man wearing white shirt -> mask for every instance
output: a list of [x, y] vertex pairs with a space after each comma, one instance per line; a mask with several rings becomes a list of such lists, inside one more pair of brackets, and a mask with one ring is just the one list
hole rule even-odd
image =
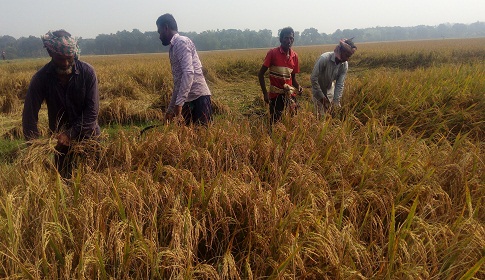
[[348, 60], [355, 52], [357, 48], [351, 39], [342, 39], [336, 47], [333, 52], [327, 52], [322, 54], [316, 62], [311, 75], [312, 90], [316, 113], [318, 118], [322, 117], [326, 112], [331, 110], [336, 107], [340, 107], [340, 101], [343, 94], [344, 84], [348, 68]]
[[168, 120], [183, 118], [186, 124], [198, 124], [207, 125], [212, 119], [211, 98], [211, 94], [202, 71], [202, 65], [199, 58], [194, 44], [188, 37], [179, 35], [177, 24], [174, 18], [171, 14], [164, 14], [157, 19], [156, 24], [163, 46], [170, 46], [169, 54], [174, 85], [171, 101], [168, 107], [165, 117]]

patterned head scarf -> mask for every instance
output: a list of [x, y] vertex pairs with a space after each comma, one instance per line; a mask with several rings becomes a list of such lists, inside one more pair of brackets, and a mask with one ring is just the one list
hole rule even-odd
[[62, 55], [69, 56], [73, 55], [78, 59], [80, 52], [80, 50], [77, 44], [77, 39], [71, 36], [71, 34], [62, 29], [55, 31], [50, 31], [46, 34], [41, 37], [45, 48], [50, 52]]
[[343, 50], [351, 55], [354, 54], [357, 48], [353, 42], [353, 38], [350, 39], [341, 39], [339, 43], [334, 50], [334, 52], [337, 58], [341, 59], [341, 57], [340, 55]]

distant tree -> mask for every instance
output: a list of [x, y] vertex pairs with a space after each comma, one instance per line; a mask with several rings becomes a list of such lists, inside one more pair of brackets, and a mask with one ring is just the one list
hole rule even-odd
[[471, 36], [476, 37], [485, 37], [485, 22], [481, 22], [477, 21], [478, 22], [473, 23], [468, 26], [468, 32]]
[[272, 35], [272, 31], [267, 29], [262, 29], [264, 30], [260, 30], [257, 32], [258, 38], [258, 43], [257, 47], [262, 48], [271, 46], [271, 41], [273, 37]]
[[18, 57], [17, 56], [17, 49], [16, 44], [17, 46], [17, 41], [14, 37], [6, 35], [0, 37], [0, 52], [5, 51], [6, 55], [6, 57], [10, 59]]
[[137, 29], [133, 29], [131, 33], [131, 38], [136, 42], [135, 46], [133, 50], [133, 53], [144, 52], [148, 52], [148, 49], [146, 49], [146, 45], [147, 45], [146, 41], [147, 39], [144, 33]]
[[[403, 38], [407, 37], [407, 35], [403, 28], [399, 27], [380, 27], [375, 30], [376, 32], [377, 37], [374, 38], [374, 40], [387, 41], [392, 41], [399, 40], [399, 38]], [[372, 41], [372, 40], [373, 39], [369, 40]]]
[[220, 43], [214, 31], [204, 31], [198, 35], [194, 38], [193, 39], [194, 44], [196, 45], [197, 49], [201, 51], [212, 50], [218, 50], [222, 47], [220, 47]]
[[248, 29], [245, 29], [242, 33], [242, 37], [243, 43], [242, 47], [245, 48], [255, 48], [257, 44], [257, 38], [258, 40], [257, 33], [254, 31], [252, 31]]
[[159, 39], [159, 35], [157, 31], [154, 31], [150, 32], [145, 32], [144, 34], [146, 38], [145, 45], [146, 43], [146, 52], [159, 52], [168, 51], [168, 47], [164, 47]]
[[412, 28], [412, 37], [409, 39], [425, 39], [430, 38], [430, 34], [432, 34], [430, 31], [429, 27], [428, 27], [424, 25], [419, 25], [417, 26]]
[[453, 33], [454, 33], [454, 37], [465, 37], [467, 29], [467, 25], [458, 23], [456, 24], [454, 24], [451, 29], [452, 29]]
[[123, 31], [115, 33], [119, 43], [119, 48], [118, 53], [123, 53], [127, 54], [136, 53], [137, 51], [138, 44], [137, 39], [134, 33], [135, 32], [131, 32], [124, 30]]
[[331, 35], [331, 39], [333, 43], [338, 42], [340, 42], [338, 41], [343, 38], [344, 34], [343, 34], [342, 30], [338, 29]]
[[11, 36], [5, 35], [0, 37], [0, 49], [4, 49], [8, 46], [12, 46], [16, 44], [17, 40], [13, 37]]
[[84, 39], [80, 38], [78, 42], [79, 46], [81, 50], [81, 55], [89, 55], [96, 54], [96, 46], [95, 39]]
[[119, 40], [117, 36], [113, 34], [108, 35], [106, 34], [99, 34], [95, 39], [96, 50], [97, 54], [101, 54], [103, 55], [119, 53]]
[[310, 28], [306, 29], [302, 32], [300, 37], [300, 41], [302, 45], [313, 45], [322, 44], [323, 42], [321, 34], [320, 34], [316, 28]]
[[[355, 37], [358, 42], [407, 40], [443, 38], [485, 37], [485, 22], [476, 22], [471, 24], [441, 24], [437, 26], [429, 26], [421, 25], [413, 27], [376, 27], [360, 29], [338, 29], [332, 34], [319, 33], [316, 28], [309, 28], [301, 32], [295, 31], [295, 45], [336, 44], [340, 39]], [[142, 53], [165, 52], [170, 48], [163, 46], [160, 42], [158, 33], [153, 31], [142, 33], [137, 28], [130, 31], [119, 31], [115, 34], [100, 34], [94, 39], [78, 39], [82, 54], [103, 54]], [[224, 29], [207, 31], [199, 33], [193, 32], [179, 33], [192, 39], [199, 50], [243, 49], [248, 48], [264, 48], [279, 46], [279, 32], [273, 36], [272, 31], [267, 29], [256, 31], [250, 30]], [[9, 58], [26, 57], [39, 57], [47, 55], [44, 49], [40, 38], [32, 36], [26, 38], [22, 37], [18, 39], [6, 35], [0, 37], [0, 51], [4, 50]]]
[[364, 31], [363, 29], [359, 29], [355, 28], [351, 30], [350, 29], [344, 30], [344, 33], [347, 39], [351, 38], [355, 38], [357, 42], [358, 41], [362, 41], [363, 33], [364, 35]]
[[345, 29], [343, 30], [342, 31], [341, 35], [342, 37], [338, 40], [345, 38], [349, 39], [350, 38], [355, 38], [357, 34], [354, 29], [350, 30], [352, 29]]
[[43, 47], [43, 45], [42, 40], [38, 37], [31, 36], [27, 37], [22, 37], [18, 39], [17, 44], [17, 52], [20, 56], [25, 57], [35, 57], [46, 56], [47, 54]]
[[242, 30], [232, 29], [223, 29], [220, 33], [219, 39], [221, 42], [221, 48], [224, 49], [240, 49], [245, 48], [241, 45], [245, 44], [242, 42], [243, 40]]
[[451, 29], [449, 24], [441, 24], [437, 26], [436, 29], [437, 34], [441, 37], [444, 38], [452, 37]]

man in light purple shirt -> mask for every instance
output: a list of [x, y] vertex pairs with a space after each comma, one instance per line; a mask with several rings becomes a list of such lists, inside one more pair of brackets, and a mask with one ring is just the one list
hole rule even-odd
[[159, 35], [163, 45], [166, 46], [170, 45], [169, 55], [174, 83], [173, 91], [170, 103], [165, 116], [167, 120], [178, 119], [183, 119], [187, 125], [192, 123], [206, 125], [212, 120], [211, 95], [202, 71], [202, 66], [195, 47], [193, 43], [188, 37], [179, 35], [177, 24], [174, 18], [171, 14], [164, 14], [157, 19], [156, 23]]

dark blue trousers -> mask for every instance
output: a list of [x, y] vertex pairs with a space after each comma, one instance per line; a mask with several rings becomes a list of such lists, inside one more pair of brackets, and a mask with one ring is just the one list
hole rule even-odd
[[211, 95], [202, 96], [192, 101], [185, 103], [182, 108], [182, 114], [187, 125], [193, 124], [202, 125], [206, 125], [212, 121], [212, 114]]

